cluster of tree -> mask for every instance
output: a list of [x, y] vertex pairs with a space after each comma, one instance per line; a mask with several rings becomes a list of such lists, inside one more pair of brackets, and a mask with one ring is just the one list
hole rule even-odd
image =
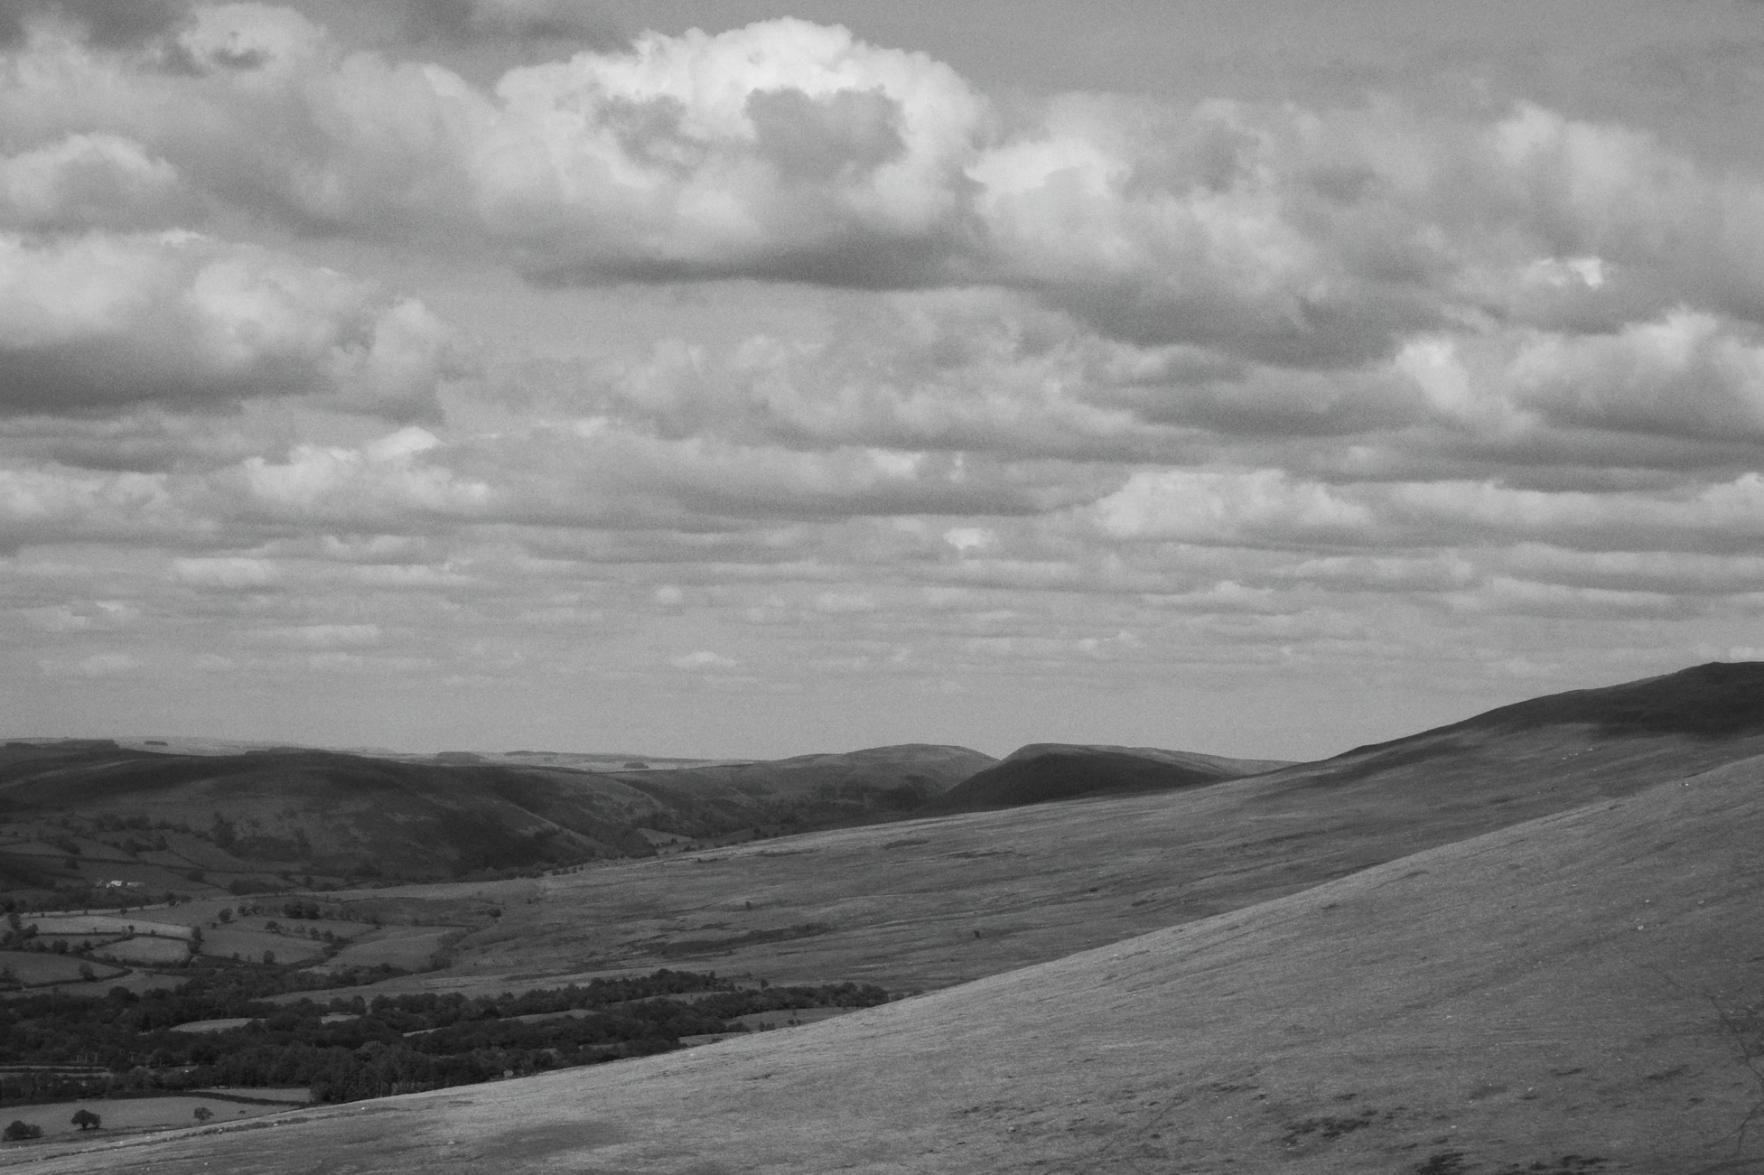
[[[0, 1003], [0, 1052], [22, 1065], [96, 1065], [96, 1071], [33, 1072], [28, 1089], [7, 1090], [0, 1075], [0, 1096], [44, 1097], [78, 1095], [95, 1089], [188, 1089], [212, 1086], [310, 1086], [321, 1101], [345, 1101], [650, 1054], [678, 1048], [683, 1037], [744, 1031], [735, 1018], [752, 1013], [794, 1008], [873, 1006], [889, 998], [878, 986], [851, 984], [750, 988], [704, 973], [661, 970], [649, 975], [495, 996], [429, 993], [274, 1004], [264, 1000], [275, 977], [252, 967], [207, 966], [180, 990], [134, 994], [118, 987], [101, 1001], [46, 994]], [[244, 1026], [209, 1032], [176, 1032], [175, 1027], [195, 1020], [249, 1018]]]
[[[15, 1119], [0, 1134], [0, 1139], [10, 1142], [41, 1138], [45, 1132], [41, 1126]], [[88, 1130], [101, 1128], [102, 1122], [100, 1115], [86, 1108], [80, 1108], [72, 1115], [71, 1124], [83, 1132]]]
[[13, 910], [7, 912], [3, 923], [0, 923], [0, 948], [13, 949], [27, 949], [31, 941], [37, 937], [39, 931], [36, 923], [25, 923], [17, 911]]

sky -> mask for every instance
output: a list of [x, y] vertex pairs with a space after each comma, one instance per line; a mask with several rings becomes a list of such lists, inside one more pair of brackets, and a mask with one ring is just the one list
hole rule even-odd
[[997, 755], [1038, 740], [1157, 747], [1259, 758], [1317, 758], [1539, 695], [1764, 655], [1764, 4], [1751, 0], [1097, 0], [768, 4], [765, 0], [0, 1], [0, 732], [12, 737], [174, 734], [333, 746], [771, 757], [905, 742], [958, 743]]

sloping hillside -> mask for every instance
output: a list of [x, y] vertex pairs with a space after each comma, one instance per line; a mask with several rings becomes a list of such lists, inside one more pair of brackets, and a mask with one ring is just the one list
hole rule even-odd
[[1510, 779], [1528, 796], [1582, 792], [1616, 795], [1659, 777], [1661, 771], [1682, 772], [1726, 762], [1764, 746], [1764, 663], [1713, 664], [1631, 683], [1546, 696], [1489, 711], [1463, 721], [1381, 744], [1359, 748], [1321, 763], [1302, 765], [1265, 777], [1273, 795], [1294, 787], [1328, 788], [1347, 800], [1361, 787], [1376, 792], [1391, 775], [1421, 766], [1409, 795], [1426, 803], [1452, 803], [1462, 793], [1475, 797]]
[[[387, 985], [461, 991], [548, 985], [603, 970], [695, 966], [786, 981], [849, 979], [942, 991], [828, 1024], [630, 1064], [324, 1112], [277, 1130], [275, 1151], [234, 1133], [50, 1159], [63, 1144], [28, 1151], [44, 1170], [285, 1171], [339, 1168], [653, 1172], [1266, 1170], [1482, 1175], [1616, 1171], [1670, 1175], [1757, 1169], [1764, 1161], [1747, 1115], [1764, 1103], [1764, 990], [1756, 958], [1764, 910], [1754, 848], [1764, 830], [1764, 704], [1744, 667], [1709, 668], [1613, 689], [1631, 726], [1581, 690], [1313, 764], [1196, 788], [840, 829], [526, 880], [366, 891], [360, 902], [496, 901], [503, 916], [454, 943], [452, 968]], [[1717, 730], [1647, 717], [1711, 704], [1730, 713]], [[1710, 700], [1711, 676], [1734, 695]]]
[[303, 1113], [266, 1136], [243, 1129], [33, 1160], [32, 1171], [307, 1172], [333, 1163], [385, 1172], [447, 1170], [775, 1173], [1275, 1170], [1299, 1173], [1642, 1173], [1668, 1175], [1756, 1169], [1764, 1160], [1764, 1135], [1746, 1128], [1764, 1101], [1764, 980], [1755, 957], [1764, 925], [1764, 875], [1754, 865], [1764, 829], [1764, 760], [1754, 760], [1431, 850], [1270, 902], [827, 1023], [609, 1067]]
[[1081, 804], [1041, 804], [820, 833], [599, 868], [581, 873], [472, 891], [507, 908], [499, 924], [464, 937], [446, 979], [494, 988], [537, 974], [563, 978], [617, 968], [692, 967], [765, 974], [777, 981], [867, 981], [895, 990], [921, 990], [953, 984], [1281, 896], [1420, 851], [1764, 752], [1764, 733], [1710, 737], [1572, 722], [1502, 731], [1465, 724], [1320, 763], [1180, 791], [1095, 798]]

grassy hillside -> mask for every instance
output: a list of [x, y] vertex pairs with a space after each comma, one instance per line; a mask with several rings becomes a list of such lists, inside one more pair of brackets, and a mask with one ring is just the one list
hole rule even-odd
[[[278, 1129], [276, 1150], [235, 1133], [60, 1155], [64, 1143], [18, 1149], [46, 1170], [295, 1171], [337, 1167], [697, 1172], [1141, 1170], [1514, 1175], [1619, 1171], [1690, 1175], [1764, 1167], [1764, 992], [1756, 958], [1764, 911], [1755, 846], [1764, 828], [1764, 696], [1757, 666], [1707, 666], [1646, 682], [1537, 700], [1329, 760], [1199, 786], [840, 828], [530, 878], [338, 891], [326, 898], [351, 917], [451, 927], [438, 969], [379, 982], [361, 993], [524, 990], [602, 974], [676, 967], [793, 982], [854, 981], [932, 993], [840, 1020], [666, 1057], [317, 1113]], [[740, 764], [704, 780], [733, 788]]]
[[297, 1172], [341, 1164], [393, 1173], [427, 1168], [727, 1173], [1281, 1170], [1299, 1175], [1632, 1172], [1667, 1175], [1756, 1169], [1764, 1160], [1764, 1137], [1746, 1128], [1764, 1100], [1764, 988], [1754, 956], [1764, 924], [1764, 876], [1753, 865], [1764, 826], [1764, 760], [1751, 760], [1429, 850], [1272, 901], [826, 1023], [613, 1066], [302, 1114], [276, 1130], [273, 1149], [248, 1129], [31, 1158], [33, 1171]]
[[1465, 724], [1330, 760], [1192, 789], [941, 816], [614, 864], [570, 875], [494, 885], [381, 891], [375, 898], [410, 902], [493, 901], [505, 910], [498, 924], [469, 933], [458, 944], [446, 980], [491, 988], [517, 985], [536, 975], [560, 977], [672, 965], [752, 972], [790, 981], [859, 980], [898, 990], [928, 990], [1051, 959], [1146, 931], [1266, 901], [1414, 853], [1764, 752], [1764, 733], [1721, 737], [1651, 730], [1623, 731], [1578, 721], [1513, 729]]

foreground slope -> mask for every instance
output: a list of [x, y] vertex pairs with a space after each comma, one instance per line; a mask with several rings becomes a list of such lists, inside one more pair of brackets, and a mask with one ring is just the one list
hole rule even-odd
[[1749, 1129], [1763, 1102], [1764, 942], [1764, 759], [1755, 759], [1430, 850], [1283, 898], [823, 1024], [617, 1065], [298, 1114], [272, 1130], [232, 1129], [67, 1152], [39, 1148], [4, 1156], [43, 1172], [551, 1171], [733, 1175], [738, 1172], [1284, 1171], [1298, 1173], [1632, 1172], [1665, 1175], [1754, 1170], [1764, 1164], [1764, 1129]]

